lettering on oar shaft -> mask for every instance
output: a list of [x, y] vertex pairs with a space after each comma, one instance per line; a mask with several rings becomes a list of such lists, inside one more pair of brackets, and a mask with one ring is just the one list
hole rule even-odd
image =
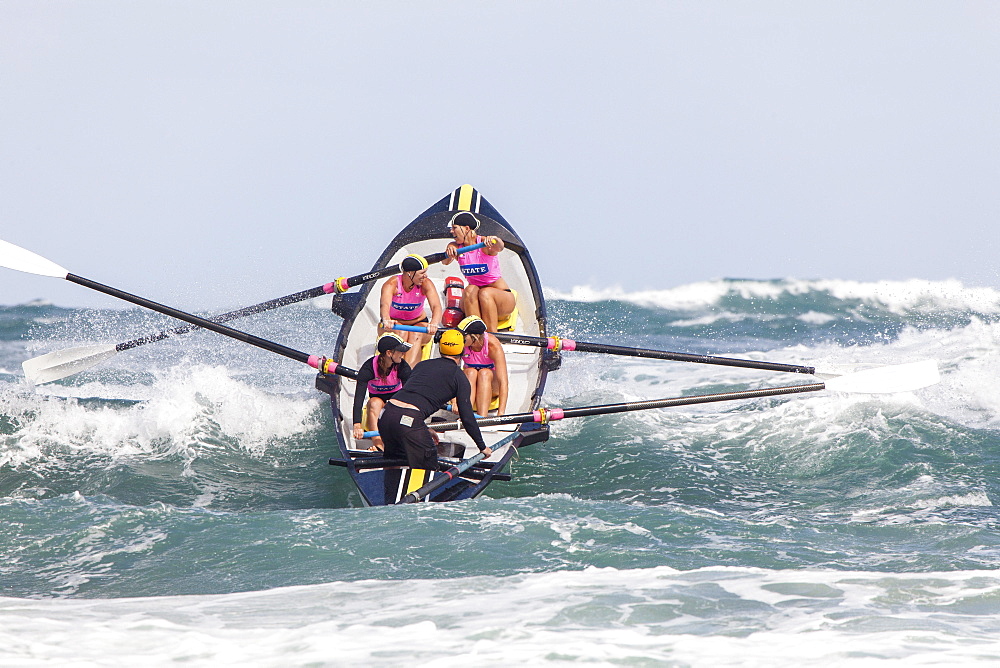
[[505, 336], [506, 342], [514, 344], [525, 345], [527, 346], [534, 345], [534, 341], [526, 339], [521, 339], [514, 337], [506, 338]]

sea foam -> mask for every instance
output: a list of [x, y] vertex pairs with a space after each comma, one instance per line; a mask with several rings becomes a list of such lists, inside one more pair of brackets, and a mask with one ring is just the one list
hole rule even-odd
[[[319, 402], [316, 398], [297, 398], [267, 392], [234, 378], [228, 369], [218, 366], [195, 365], [168, 369], [150, 386], [114, 386], [105, 391], [97, 384], [61, 389], [65, 392], [84, 395], [64, 398], [6, 391], [0, 394], [2, 413], [18, 426], [10, 435], [1, 436], [0, 463], [17, 467], [35, 460], [82, 452], [104, 456], [112, 461], [120, 457], [179, 454], [195, 459], [200, 448], [217, 447], [221, 437], [252, 453], [258, 453], [281, 440], [316, 428]], [[141, 401], [127, 405], [105, 400], [84, 401], [90, 393], [117, 395], [124, 391], [142, 397]]]
[[920, 665], [955, 665], [1000, 659], [1000, 580], [990, 571], [908, 574], [818, 570], [799, 571], [717, 566], [689, 571], [660, 567], [628, 570], [601, 568], [506, 577], [482, 576], [441, 580], [339, 582], [224, 595], [98, 600], [42, 601], [3, 599], [0, 611], [0, 638], [7, 661], [30, 667], [58, 661], [107, 666], [107, 648], [114, 647], [115, 665], [182, 662], [197, 665], [298, 665], [445, 666], [564, 665], [570, 661], [602, 665], [638, 664], [748, 666]]

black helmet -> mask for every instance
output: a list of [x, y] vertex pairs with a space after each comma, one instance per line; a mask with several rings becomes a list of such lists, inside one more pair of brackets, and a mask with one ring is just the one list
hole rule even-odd
[[411, 344], [405, 341], [395, 333], [389, 332], [383, 334], [378, 340], [377, 345], [377, 349], [379, 353], [394, 351], [406, 352], [412, 348]]
[[478, 230], [480, 223], [479, 219], [475, 217], [472, 213], [465, 211], [454, 214], [449, 223], [450, 226], [460, 225], [462, 226], [469, 227], [474, 230]]

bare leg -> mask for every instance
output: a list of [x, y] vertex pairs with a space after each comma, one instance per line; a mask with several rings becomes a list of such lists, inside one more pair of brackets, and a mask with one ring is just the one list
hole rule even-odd
[[476, 404], [478, 407], [477, 413], [482, 416], [488, 416], [493, 394], [493, 381], [494, 373], [492, 369], [479, 369], [475, 391], [477, 396]]
[[[491, 373], [490, 394], [491, 403], [494, 397], [499, 397], [500, 392], [499, 381], [495, 373]], [[502, 407], [498, 404], [496, 415], [499, 416], [503, 414]]]
[[501, 318], [505, 318], [511, 314], [516, 304], [516, 299], [512, 293], [492, 287], [480, 288], [478, 294], [479, 314], [487, 326], [487, 330], [493, 332], [497, 331], [498, 324]]
[[[474, 368], [465, 368], [464, 372], [469, 381], [471, 389], [470, 398], [474, 411], [478, 412], [476, 401], [477, 399], [477, 387], [479, 370]], [[457, 412], [457, 403], [455, 409]]]
[[[378, 431], [378, 418], [385, 404], [381, 398], [375, 397], [370, 397], [368, 402], [367, 411], [367, 431]], [[372, 440], [374, 448], [380, 451], [384, 450], [384, 445], [380, 436], [374, 436]]]
[[423, 345], [430, 341], [431, 335], [417, 332], [405, 332], [408, 336], [404, 339], [411, 344], [412, 348], [404, 354], [404, 359], [412, 369], [421, 360]]
[[462, 306], [465, 316], [478, 316], [482, 317], [480, 311], [480, 302], [479, 297], [480, 289], [478, 286], [468, 285], [464, 289], [462, 301]]

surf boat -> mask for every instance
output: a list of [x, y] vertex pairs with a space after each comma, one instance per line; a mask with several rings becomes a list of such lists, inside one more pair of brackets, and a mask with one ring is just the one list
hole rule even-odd
[[[369, 451], [371, 440], [353, 438], [352, 410], [357, 383], [341, 376], [319, 373], [315, 387], [329, 395], [341, 457], [330, 459], [330, 464], [346, 468], [367, 506], [393, 505], [442, 476], [452, 477], [423, 499], [438, 502], [475, 498], [494, 480], [510, 480], [512, 475], [504, 470], [519, 448], [548, 439], [549, 426], [538, 422], [481, 428], [486, 445], [494, 449], [493, 454], [455, 476], [455, 466], [480, 452], [464, 430], [441, 432], [438, 448], [440, 471], [411, 470], [404, 460], [387, 459], [383, 453]], [[497, 327], [501, 331], [533, 336], [546, 336], [546, 308], [539, 278], [525, 244], [498, 211], [469, 184], [450, 193], [418, 216], [393, 239], [372, 268], [372, 273], [400, 263], [407, 254], [430, 255], [443, 252], [452, 239], [448, 225], [455, 212], [472, 211], [481, 222], [478, 232], [481, 236], [493, 235], [502, 238], [506, 248], [499, 255], [503, 277], [517, 297], [517, 307], [512, 316]], [[333, 299], [332, 310], [344, 319], [332, 357], [339, 364], [356, 370], [375, 353], [382, 280], [367, 282], [356, 292], [338, 294]], [[559, 353], [532, 346], [504, 343], [509, 379], [507, 413], [535, 411], [539, 406], [548, 372], [559, 368]], [[440, 292], [444, 307], [461, 274], [457, 264], [430, 264], [427, 274]], [[428, 419], [428, 424], [454, 421], [457, 415], [444, 407]], [[425, 345], [422, 359], [437, 355], [436, 345]]]

